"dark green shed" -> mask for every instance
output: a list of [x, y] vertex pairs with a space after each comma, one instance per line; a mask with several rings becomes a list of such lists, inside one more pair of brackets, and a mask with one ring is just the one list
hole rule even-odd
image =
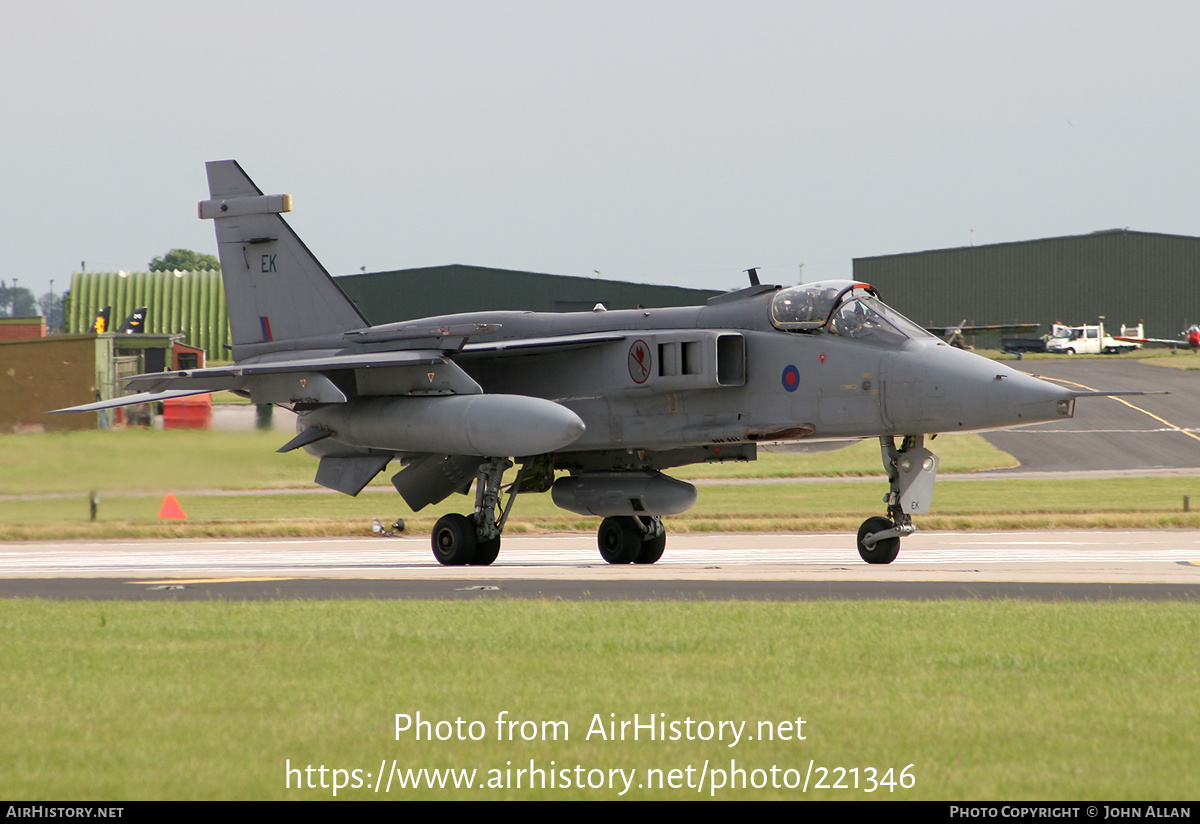
[[915, 321], [928, 326], [953, 326], [965, 320], [974, 325], [1041, 322], [1044, 333], [1055, 320], [1072, 325], [1094, 323], [1103, 315], [1110, 330], [1144, 321], [1146, 335], [1169, 339], [1200, 319], [1200, 238], [1117, 229], [1081, 235], [854, 259], [854, 277], [876, 286], [884, 300]]
[[491, 310], [520, 310], [554, 312], [591, 311], [599, 302], [609, 309], [624, 309], [702, 304], [719, 291], [634, 283], [595, 278], [555, 275], [464, 265], [449, 265], [338, 277], [337, 282], [372, 324], [380, 324], [438, 315]]

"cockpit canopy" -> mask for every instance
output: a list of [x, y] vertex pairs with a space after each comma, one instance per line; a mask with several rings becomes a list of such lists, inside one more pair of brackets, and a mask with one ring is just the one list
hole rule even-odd
[[850, 338], [899, 345], [910, 339], [929, 339], [933, 336], [879, 300], [875, 291], [868, 284], [846, 280], [832, 280], [797, 286], [779, 291], [772, 300], [770, 310], [773, 326], [784, 331], [816, 333], [822, 331]]

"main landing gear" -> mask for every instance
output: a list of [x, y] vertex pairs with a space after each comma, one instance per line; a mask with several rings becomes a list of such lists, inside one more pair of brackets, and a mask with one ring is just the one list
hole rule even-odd
[[[448, 514], [438, 520], [432, 532], [432, 547], [435, 560], [444, 565], [488, 565], [496, 561], [500, 548], [502, 531], [519, 491], [546, 491], [553, 485], [555, 503], [569, 510], [588, 515], [602, 515], [615, 512], [635, 512], [639, 514], [611, 514], [602, 521], [598, 531], [598, 546], [603, 559], [610, 564], [653, 564], [662, 557], [667, 542], [661, 515], [642, 513], [656, 512], [672, 514], [686, 510], [695, 501], [695, 489], [691, 485], [651, 472], [605, 473], [554, 480], [550, 460], [526, 459], [509, 490], [507, 499], [501, 508], [501, 480], [505, 471], [514, 465], [508, 458], [489, 458], [478, 466], [476, 484], [476, 506], [473, 515]], [[465, 466], [454, 482], [465, 481]], [[626, 501], [625, 505], [614, 505], [611, 500]]]
[[604, 518], [598, 530], [599, 551], [604, 560], [611, 564], [653, 564], [661, 558], [666, 546], [666, 532], [659, 516], [617, 516]]
[[937, 456], [923, 447], [924, 436], [906, 436], [898, 450], [893, 437], [880, 437], [880, 444], [884, 467], [888, 474], [890, 489], [884, 501], [887, 505], [888, 517], [877, 516], [867, 519], [858, 530], [857, 541], [860, 557], [869, 564], [888, 564], [895, 560], [899, 551], [901, 537], [909, 535], [916, 530], [910, 516], [928, 511], [930, 505], [939, 462]]
[[479, 466], [476, 487], [476, 506], [474, 514], [470, 516], [454, 513], [443, 516], [436, 522], [431, 537], [433, 553], [436, 560], [443, 565], [489, 565], [495, 561], [500, 549], [502, 531], [524, 476], [526, 465], [522, 466], [514, 483], [509, 489], [508, 500], [502, 511], [500, 507], [501, 481], [504, 472], [513, 466], [512, 461], [502, 458], [488, 460]]

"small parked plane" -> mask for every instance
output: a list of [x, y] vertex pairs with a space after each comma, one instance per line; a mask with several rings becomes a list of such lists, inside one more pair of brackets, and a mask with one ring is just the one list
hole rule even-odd
[[968, 349], [965, 339], [965, 335], [1016, 335], [1035, 334], [1041, 326], [1036, 323], [1000, 325], [966, 325], [965, 318], [960, 325], [951, 327], [925, 327], [926, 331], [958, 349]]
[[1179, 339], [1154, 339], [1141, 337], [1119, 336], [1113, 336], [1118, 340], [1147, 344], [1166, 345], [1174, 348], [1187, 347], [1194, 353], [1200, 350], [1200, 325], [1193, 324], [1189, 326], [1187, 330], [1181, 333]]

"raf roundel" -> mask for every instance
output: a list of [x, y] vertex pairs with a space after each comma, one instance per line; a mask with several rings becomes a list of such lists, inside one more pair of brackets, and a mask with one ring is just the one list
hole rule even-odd
[[784, 389], [789, 392], [795, 392], [799, 385], [799, 376], [798, 369], [793, 365], [789, 365], [784, 368], [782, 375], [782, 384]]

